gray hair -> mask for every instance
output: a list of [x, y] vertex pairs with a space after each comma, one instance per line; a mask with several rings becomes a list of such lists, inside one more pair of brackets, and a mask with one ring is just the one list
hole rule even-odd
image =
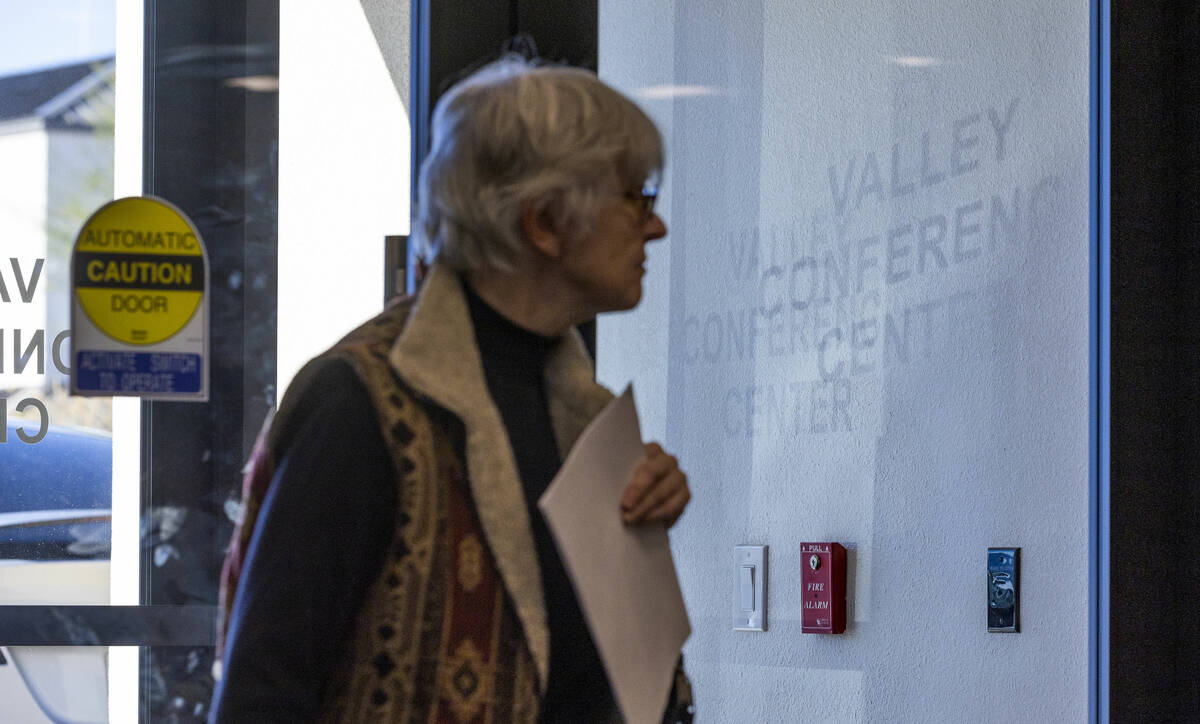
[[459, 271], [480, 270], [512, 271], [526, 251], [521, 229], [521, 206], [532, 201], [570, 241], [589, 234], [601, 204], [614, 193], [657, 179], [663, 164], [662, 138], [651, 120], [638, 106], [585, 70], [562, 66], [536, 65], [514, 56], [489, 64], [453, 87], [439, 101], [432, 117], [432, 146], [420, 170], [417, 208], [412, 230], [418, 249]]

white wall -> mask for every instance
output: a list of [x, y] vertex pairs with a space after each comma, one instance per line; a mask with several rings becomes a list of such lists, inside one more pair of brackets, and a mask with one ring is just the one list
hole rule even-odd
[[[599, 375], [614, 388], [633, 378], [648, 436], [662, 437], [690, 474], [695, 499], [671, 536], [695, 632], [686, 650], [703, 721], [1079, 721], [1087, 713], [1088, 390], [1088, 7], [1033, 0], [1004, 4], [871, 0], [816, 6], [777, 0], [636, 3], [608, 0], [600, 5], [600, 75], [642, 101], [668, 137], [667, 241], [652, 248], [644, 307], [599, 324]], [[851, 548], [850, 625], [844, 636], [801, 635], [798, 542], [836, 540]], [[769, 630], [764, 634], [732, 631], [733, 545], [770, 544]], [[986, 633], [985, 556], [987, 546], [1022, 547], [1022, 633]], [[672, 101], [646, 90], [676, 87]]]
[[[336, 342], [342, 335], [383, 308], [384, 236], [409, 233], [410, 127], [403, 100], [361, 4], [299, 1], [281, 4], [280, 29], [280, 116], [278, 286], [278, 383], [280, 394], [303, 363]], [[407, 11], [392, 12], [391, 32], [379, 31], [382, 38], [407, 38]], [[388, 10], [370, 2], [373, 20], [384, 25]], [[386, 48], [388, 56], [409, 52], [406, 46]]]

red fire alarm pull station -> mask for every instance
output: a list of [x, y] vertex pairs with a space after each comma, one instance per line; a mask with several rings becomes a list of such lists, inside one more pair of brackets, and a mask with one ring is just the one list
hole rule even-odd
[[830, 542], [801, 542], [803, 603], [802, 612], [802, 633], [840, 634], [846, 630], [846, 550], [841, 544]]

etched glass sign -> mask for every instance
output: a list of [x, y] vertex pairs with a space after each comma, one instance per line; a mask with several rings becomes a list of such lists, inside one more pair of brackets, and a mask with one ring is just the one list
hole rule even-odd
[[[937, 711], [945, 720], [1080, 720], [1088, 714], [1089, 306], [1089, 7], [1035, 0], [995, 4], [869, 0], [818, 4], [773, 0], [689, 2], [606, 0], [600, 3], [599, 75], [639, 101], [664, 133], [667, 163], [656, 208], [669, 228], [665, 239], [648, 245], [643, 303], [633, 312], [601, 317], [598, 326], [598, 378], [616, 390], [634, 381], [644, 433], [678, 456], [695, 492], [687, 511], [670, 533], [694, 632], [684, 654], [696, 691], [723, 692], [704, 701], [705, 721], [773, 720], [920, 721]], [[996, 657], [997, 638], [981, 636], [979, 551], [997, 540], [1039, 552], [1022, 573], [1025, 583], [1054, 621], [1022, 632], [1019, 644], [1036, 655]], [[848, 549], [846, 631], [841, 637], [803, 636], [805, 541], [839, 541]], [[772, 548], [771, 629], [762, 636], [727, 638], [728, 585], [728, 548], [746, 540]], [[920, 696], [901, 685], [921, 671]], [[821, 693], [778, 698], [776, 691]]]

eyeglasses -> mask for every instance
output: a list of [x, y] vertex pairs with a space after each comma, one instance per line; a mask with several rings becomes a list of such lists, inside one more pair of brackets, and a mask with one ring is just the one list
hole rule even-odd
[[649, 186], [645, 186], [642, 190], [635, 192], [631, 191], [623, 193], [623, 198], [632, 202], [639, 213], [640, 219], [642, 223], [648, 222], [653, 215], [658, 192], [656, 188]]

